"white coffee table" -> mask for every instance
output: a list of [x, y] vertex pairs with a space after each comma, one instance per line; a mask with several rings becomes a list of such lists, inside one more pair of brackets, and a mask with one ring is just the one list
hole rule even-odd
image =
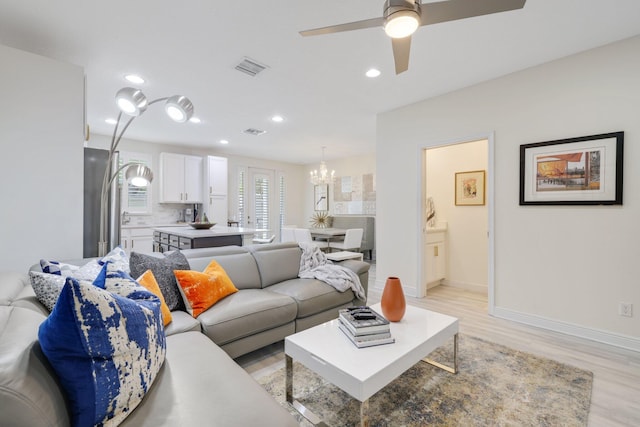
[[[457, 373], [458, 319], [453, 317], [411, 306], [407, 306], [405, 315], [400, 322], [391, 323], [391, 333], [397, 342], [392, 344], [363, 348], [357, 348], [338, 328], [338, 319], [333, 320], [287, 337], [285, 339], [286, 371], [286, 399], [304, 416], [316, 425], [322, 425], [319, 419], [301, 404], [293, 399], [293, 358], [361, 402], [360, 409], [361, 426], [368, 426], [368, 399], [396, 378], [421, 360], [453, 373]], [[430, 353], [448, 341], [452, 336], [454, 340], [454, 356], [453, 367], [448, 366], [425, 358]], [[382, 314], [380, 304], [376, 304], [371, 307]]]

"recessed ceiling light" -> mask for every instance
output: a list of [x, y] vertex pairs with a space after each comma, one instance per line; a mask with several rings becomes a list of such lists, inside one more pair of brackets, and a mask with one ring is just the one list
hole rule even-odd
[[195, 124], [201, 123], [201, 119], [198, 119], [200, 118], [193, 116], [195, 117], [192, 117], [188, 120], [192, 123], [197, 123]]
[[381, 74], [380, 70], [374, 68], [370, 68], [366, 73], [366, 76], [370, 78], [374, 78], [380, 76]]
[[113, 125], [117, 124], [117, 121], [115, 119], [111, 118], [107, 118], [106, 120], [105, 118], [105, 122], [108, 124]]
[[275, 115], [270, 119], [274, 122], [279, 123], [284, 121], [284, 118], [282, 116], [278, 115]]
[[227, 140], [223, 139], [219, 141], [221, 144], [227, 144], [230, 142]]
[[136, 84], [141, 84], [145, 83], [145, 81], [141, 76], [134, 74], [128, 74], [124, 76], [125, 79], [131, 83]]

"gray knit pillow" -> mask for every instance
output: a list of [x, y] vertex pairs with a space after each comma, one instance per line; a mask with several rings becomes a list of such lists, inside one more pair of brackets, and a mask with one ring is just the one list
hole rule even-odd
[[185, 256], [179, 251], [175, 251], [161, 258], [159, 257], [133, 252], [131, 253], [129, 262], [132, 277], [139, 277], [145, 272], [150, 269], [155, 277], [167, 305], [171, 311], [176, 310], [185, 310], [185, 306], [179, 290], [173, 270], [190, 270], [190, 266]]

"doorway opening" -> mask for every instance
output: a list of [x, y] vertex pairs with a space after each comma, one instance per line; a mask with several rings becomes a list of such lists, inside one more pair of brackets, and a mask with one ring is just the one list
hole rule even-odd
[[486, 295], [490, 314], [493, 309], [493, 282], [494, 278], [493, 261], [493, 163], [493, 136], [489, 135], [421, 147], [422, 168], [420, 189], [421, 209], [420, 219], [421, 239], [419, 257], [420, 297], [428, 297], [429, 290], [437, 286], [451, 286]]

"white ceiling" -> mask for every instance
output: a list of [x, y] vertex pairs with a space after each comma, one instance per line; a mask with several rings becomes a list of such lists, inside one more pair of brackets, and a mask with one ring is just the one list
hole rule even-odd
[[[92, 132], [110, 135], [114, 128], [103, 121], [118, 114], [113, 98], [117, 90], [130, 84], [123, 80], [124, 73], [135, 72], [148, 79], [141, 89], [152, 99], [183, 93], [192, 100], [201, 124], [171, 122], [159, 108], [152, 107], [132, 124], [125, 136], [134, 139], [214, 148], [216, 152], [305, 164], [319, 161], [322, 146], [326, 146], [326, 160], [375, 152], [376, 114], [640, 33], [640, 0], [528, 0], [525, 9], [420, 28], [413, 37], [409, 71], [395, 76], [391, 44], [381, 28], [302, 38], [297, 31], [381, 16], [383, 0], [304, 0], [240, 1], [188, 0], [181, 2], [150, 0], [27, 0], [0, 0], [0, 44], [84, 66], [87, 78], [87, 113]], [[233, 69], [245, 55], [270, 67], [254, 78]], [[365, 78], [364, 73], [370, 67], [378, 67], [383, 75], [376, 79]], [[251, 136], [240, 133], [249, 127], [268, 131], [262, 136]], [[287, 118], [280, 125], [269, 121], [275, 113]], [[229, 146], [219, 145], [220, 138], [230, 140]]]

